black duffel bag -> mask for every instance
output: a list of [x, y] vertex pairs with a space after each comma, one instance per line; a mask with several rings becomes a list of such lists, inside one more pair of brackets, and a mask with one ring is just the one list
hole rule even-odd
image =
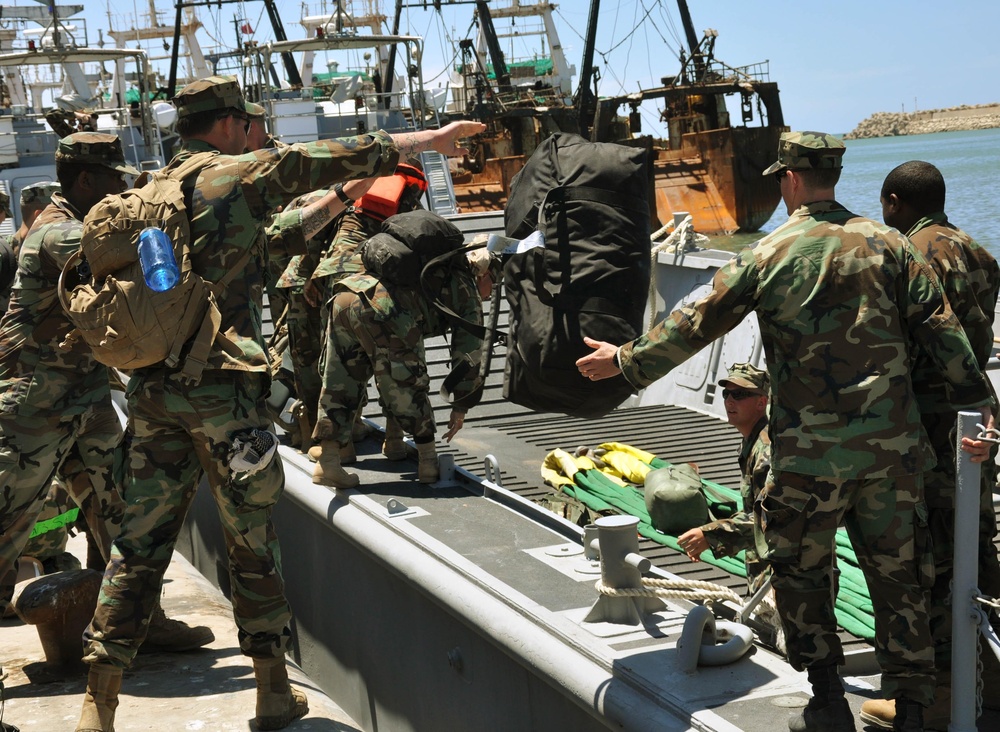
[[610, 143], [592, 143], [575, 134], [559, 133], [544, 140], [512, 182], [510, 196], [505, 213], [506, 236], [522, 240], [538, 228], [545, 237], [545, 246], [509, 256], [504, 267], [504, 287], [511, 311], [510, 333], [505, 364], [504, 398], [534, 410], [588, 418], [600, 416], [620, 405], [634, 390], [621, 375], [594, 383], [580, 375], [574, 362], [591, 351], [583, 337], [621, 344], [641, 335], [650, 274], [649, 154], [646, 149]]

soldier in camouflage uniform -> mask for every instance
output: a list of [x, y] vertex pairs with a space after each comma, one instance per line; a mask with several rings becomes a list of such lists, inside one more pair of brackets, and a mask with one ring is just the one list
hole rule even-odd
[[[320, 314], [321, 352], [319, 364], [320, 382], [336, 380], [326, 373], [326, 338], [330, 309], [326, 306], [332, 297], [335, 285], [346, 277], [365, 271], [358, 248], [369, 238], [380, 232], [384, 217], [364, 208], [367, 198], [363, 198], [334, 222], [336, 228], [329, 246], [322, 254], [315, 266], [310, 268], [308, 258], [299, 265], [299, 276], [305, 276], [306, 271], [311, 271], [303, 289], [303, 294], [309, 303], [319, 308]], [[426, 189], [426, 180], [421, 171], [411, 165], [399, 164], [394, 174], [405, 183], [395, 213], [403, 213], [420, 208], [420, 199]], [[386, 415], [382, 453], [391, 460], [403, 460], [407, 456], [402, 427], [391, 415]], [[337, 438], [328, 417], [318, 413], [313, 438], [318, 444], [309, 451], [310, 458], [316, 460], [321, 456], [321, 442]], [[357, 442], [368, 433], [360, 414], [368, 395], [364, 393], [352, 430], [352, 439]], [[341, 461], [345, 464], [355, 462], [356, 455], [353, 443], [340, 444]]]
[[271, 214], [304, 193], [333, 185], [333, 195], [299, 211], [303, 235], [309, 237], [342, 212], [349, 197], [367, 189], [366, 178], [391, 172], [400, 153], [433, 149], [444, 154], [463, 154], [457, 138], [481, 132], [485, 125], [469, 122], [451, 124], [442, 129], [391, 136], [384, 133], [244, 153], [250, 115], [235, 77], [209, 77], [188, 84], [174, 99], [182, 145], [174, 164], [202, 151], [213, 155], [192, 179], [190, 261], [195, 272], [212, 282], [241, 267], [218, 302], [223, 321], [199, 383], [187, 383], [176, 368], [154, 367], [135, 370], [127, 389], [131, 444], [126, 515], [107, 568], [95, 617], [84, 635], [86, 660], [91, 666], [78, 731], [112, 730], [124, 666], [130, 664], [146, 630], [146, 623], [190, 503], [204, 473], [216, 502], [227, 548], [235, 618], [242, 652], [252, 658], [257, 683], [256, 728], [279, 730], [308, 711], [305, 695], [289, 686], [284, 657], [290, 638], [290, 615], [280, 571], [280, 554], [270, 515], [285, 486], [281, 461], [274, 458], [274, 441], [265, 404], [270, 372], [262, 330], [262, 293], [265, 270], [262, 229]]
[[[429, 378], [422, 341], [427, 337], [444, 334], [451, 324], [419, 288], [395, 286], [367, 273], [356, 273], [336, 282], [328, 324], [320, 410], [325, 418], [316, 429], [329, 429], [329, 436], [323, 435], [321, 455], [314, 468], [313, 483], [348, 489], [359, 485], [358, 476], [343, 470], [338, 459], [340, 446], [350, 441], [351, 426], [370, 378], [374, 375], [385, 411], [407, 432], [413, 435], [418, 451], [418, 480], [423, 483], [433, 483], [440, 477], [435, 446], [435, 421], [429, 398]], [[429, 274], [428, 290], [440, 293], [440, 300], [466, 321], [483, 325], [481, 300], [488, 295], [492, 286], [491, 257], [485, 250], [477, 250], [467, 256], [457, 255], [445, 266], [434, 267]], [[483, 341], [462, 327], [452, 327], [451, 351], [452, 375], [444, 381], [452, 395], [452, 408], [445, 439], [449, 440], [461, 429], [465, 413], [479, 401], [482, 386], [479, 371]]]
[[753, 532], [753, 506], [757, 496], [764, 487], [770, 467], [771, 444], [767, 427], [767, 407], [769, 387], [768, 373], [748, 363], [738, 363], [731, 367], [726, 378], [718, 382], [723, 388], [724, 402], [728, 420], [743, 436], [739, 457], [742, 480], [741, 485], [742, 510], [729, 517], [689, 530], [678, 537], [678, 543], [694, 562], [703, 551], [711, 549], [716, 558], [735, 556], [743, 550], [749, 591], [752, 595], [765, 582], [767, 565], [757, 556]]
[[[125, 163], [120, 142], [116, 136], [97, 133], [77, 133], [60, 141], [56, 154], [56, 168], [66, 195], [52, 193], [52, 202], [39, 216], [24, 242], [9, 310], [0, 321], [0, 536], [0, 600], [6, 605], [12, 594], [17, 560], [32, 530], [53, 477], [58, 473], [83, 514], [103, 556], [110, 557], [110, 544], [117, 535], [124, 507], [112, 473], [122, 441], [122, 428], [111, 400], [108, 369], [95, 361], [84, 341], [66, 337], [73, 328], [59, 307], [56, 285], [64, 263], [79, 247], [84, 214], [104, 196], [124, 190], [124, 175], [138, 172]], [[173, 650], [190, 650], [213, 640], [208, 628], [190, 628], [164, 617], [155, 597], [156, 612], [151, 623], [151, 645], [174, 646]]]
[[[896, 730], [922, 730], [922, 716], [933, 695], [933, 655], [920, 559], [926, 541], [916, 516], [923, 495], [922, 474], [935, 463], [908, 376], [913, 351], [922, 349], [952, 389], [956, 405], [979, 409], [992, 425], [990, 392], [973, 352], [932, 271], [904, 237], [891, 228], [852, 214], [833, 200], [845, 146], [837, 139], [824, 133], [796, 132], [781, 135], [778, 161], [764, 172], [777, 177], [790, 220], [716, 272], [712, 292], [692, 305], [675, 311], [648, 333], [621, 347], [586, 339], [595, 352], [577, 361], [582, 375], [599, 380], [621, 372], [637, 388], [652, 383], [756, 311], [772, 387], [771, 409], [772, 473], [755, 506], [760, 553], [772, 565], [774, 589], [793, 667], [807, 670], [814, 694], [807, 707], [788, 723], [791, 731], [856, 729], [836, 667], [843, 662], [832, 598], [834, 539], [838, 525], [845, 523], [870, 587], [876, 625], [876, 655], [882, 669], [882, 690], [897, 703]], [[983, 450], [983, 442], [969, 440], [966, 450]]]
[[21, 226], [13, 236], [11, 242], [15, 255], [19, 254], [20, 247], [32, 225], [39, 215], [51, 202], [53, 193], [60, 191], [61, 187], [57, 182], [44, 181], [26, 186], [21, 190], [20, 201]]
[[[880, 195], [884, 222], [905, 233], [939, 278], [946, 295], [971, 344], [980, 368], [984, 370], [993, 348], [993, 319], [1000, 289], [1000, 264], [982, 247], [950, 221], [944, 213], [946, 186], [940, 171], [928, 162], [912, 161], [898, 166], [885, 178]], [[935, 583], [928, 600], [937, 672], [935, 699], [925, 716], [926, 729], [945, 730], [951, 718], [952, 582], [954, 574], [956, 456], [954, 434], [958, 411], [948, 394], [947, 385], [931, 360], [917, 352], [913, 364], [911, 377], [923, 423], [938, 458], [936, 466], [924, 474], [924, 489], [934, 553]], [[996, 521], [993, 509], [993, 489], [996, 483], [995, 463], [991, 460], [982, 464], [979, 564], [979, 587], [986, 596], [1000, 597], [1000, 566], [995, 545]], [[997, 659], [984, 643], [982, 657], [984, 668], [983, 702], [986, 707], [1000, 703]], [[892, 700], [868, 700], [862, 706], [861, 719], [873, 725], [891, 727], [895, 712]], [[995, 614], [991, 614], [994, 627], [998, 625]]]
[[[0, 236], [0, 316], [6, 309], [10, 295], [10, 289], [13, 283], [16, 272], [16, 253], [11, 242], [7, 236]], [[4, 191], [0, 190], [0, 226], [8, 218], [13, 216], [10, 207], [10, 198]]]

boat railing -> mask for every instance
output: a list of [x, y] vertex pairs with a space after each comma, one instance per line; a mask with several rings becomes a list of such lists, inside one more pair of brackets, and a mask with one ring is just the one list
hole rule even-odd
[[733, 81], [738, 82], [745, 81], [766, 82], [770, 81], [769, 70], [769, 61], [765, 61], [737, 67], [730, 66], [714, 58], [706, 68], [704, 80], [709, 81]]

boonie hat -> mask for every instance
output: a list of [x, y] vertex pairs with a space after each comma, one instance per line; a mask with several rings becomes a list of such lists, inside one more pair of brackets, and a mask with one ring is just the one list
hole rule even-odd
[[827, 133], [808, 131], [783, 133], [779, 138], [778, 160], [762, 172], [766, 176], [784, 170], [837, 169], [842, 167], [842, 159], [846, 149], [842, 141]]
[[755, 391], [765, 395], [769, 392], [769, 377], [767, 372], [747, 363], [737, 363], [730, 367], [726, 378], [719, 381], [719, 385], [725, 387], [730, 385]]
[[120, 139], [116, 135], [92, 132], [78, 132], [60, 139], [55, 156], [56, 162], [60, 162], [87, 165], [97, 165], [111, 169], [117, 172], [135, 176], [139, 175], [139, 171], [126, 163]]
[[51, 201], [51, 197], [54, 192], [61, 191], [61, 187], [59, 183], [50, 181], [45, 181], [26, 186], [21, 190], [20, 197], [20, 203], [22, 208], [26, 206], [34, 205], [40, 207], [46, 207]]
[[235, 75], [218, 75], [196, 80], [187, 85], [174, 97], [172, 101], [177, 110], [178, 118], [184, 118], [198, 113], [216, 110], [238, 110], [250, 116], [258, 116], [258, 111], [262, 116], [263, 110], [260, 106], [247, 103]]
[[11, 217], [13, 216], [12, 212], [10, 208], [10, 198], [8, 194], [0, 190], [0, 208], [7, 217]]

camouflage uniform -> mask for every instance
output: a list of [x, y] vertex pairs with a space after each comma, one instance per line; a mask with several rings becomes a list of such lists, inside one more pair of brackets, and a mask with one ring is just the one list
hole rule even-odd
[[[0, 316], [5, 312], [9, 301], [10, 291], [16, 272], [16, 259], [17, 255], [12, 240], [5, 236], [0, 236]], [[8, 195], [0, 190], [0, 209], [6, 218], [10, 219], [13, 215], [10, 208], [10, 200]]]
[[[340, 280], [335, 286], [327, 329], [319, 419], [314, 437], [318, 440], [334, 440], [340, 444], [349, 444], [354, 416], [359, 408], [369, 379], [374, 375], [381, 399], [388, 414], [419, 443], [431, 441], [435, 433], [434, 415], [429, 398], [429, 378], [423, 347], [423, 338], [445, 334], [450, 323], [422, 293], [414, 289], [386, 284], [369, 274], [357, 273]], [[439, 267], [431, 274], [430, 289], [441, 293], [441, 300], [465, 320], [483, 324], [482, 307], [473, 272], [465, 258], [458, 255], [447, 267]], [[451, 351], [452, 366], [457, 378], [469, 366], [451, 391], [455, 396], [452, 409], [465, 412], [479, 401], [478, 374], [482, 341], [462, 328], [452, 328]]]
[[[121, 667], [130, 663], [146, 631], [144, 626], [195, 490], [204, 473], [219, 510], [229, 557], [233, 607], [242, 652], [256, 659], [283, 658], [290, 638], [290, 611], [284, 596], [278, 545], [270, 514], [285, 485], [281, 461], [276, 459], [250, 477], [233, 477], [228, 466], [234, 438], [254, 429], [267, 430], [271, 424], [264, 399], [268, 391], [269, 371], [262, 329], [262, 293], [265, 270], [262, 229], [271, 212], [289, 204], [295, 197], [342, 180], [391, 173], [399, 155], [389, 136], [382, 132], [369, 136], [296, 145], [236, 155], [218, 154], [194, 181], [191, 216], [192, 269], [213, 282], [237, 265], [249, 248], [258, 249], [219, 300], [224, 339], [216, 340], [199, 384], [184, 383], [174, 370], [153, 367], [135, 371], [128, 385], [129, 422], [132, 435], [126, 516], [107, 571], [94, 620], [84, 635], [87, 662]], [[213, 77], [188, 84], [175, 99], [180, 118], [200, 112], [245, 112], [246, 103], [234, 78]], [[187, 139], [175, 160], [216, 148], [198, 139]]]
[[[876, 655], [883, 672], [882, 689], [889, 698], [903, 697], [926, 706], [932, 699], [933, 652], [919, 567], [915, 512], [922, 495], [922, 473], [935, 462], [909, 380], [910, 350], [920, 343], [952, 388], [957, 403], [970, 408], [990, 403], [989, 392], [973, 353], [932, 272], [901, 234], [890, 228], [854, 215], [833, 200], [804, 203], [785, 223], [753, 247], [745, 249], [715, 274], [712, 292], [689, 307], [676, 310], [646, 334], [619, 349], [618, 357], [625, 376], [636, 387], [645, 387], [736, 326], [752, 311], [757, 312], [771, 383], [772, 474], [755, 505], [760, 552], [772, 564], [774, 586], [793, 668], [818, 668], [844, 663], [831, 596], [835, 533], [842, 521], [847, 528], [870, 587], [876, 623]], [[779, 147], [779, 162], [766, 171], [839, 167], [844, 145], [822, 133], [785, 133]]]
[[[765, 415], [760, 418], [743, 438], [738, 459], [741, 471], [741, 491], [742, 509], [727, 518], [711, 522], [701, 527], [704, 538], [716, 557], [735, 556], [743, 550], [749, 591], [752, 595], [765, 582], [767, 565], [757, 554], [754, 536], [753, 506], [757, 496], [763, 488], [770, 468], [771, 445]], [[748, 390], [760, 396], [769, 396], [769, 383], [767, 373], [748, 363], [738, 363], [730, 367], [726, 377], [717, 383], [724, 388], [731, 387]]]
[[40, 212], [52, 201], [52, 194], [61, 190], [60, 183], [45, 181], [23, 187], [20, 196], [20, 207], [22, 219], [22, 228], [12, 236], [11, 241], [15, 257], [19, 255], [20, 247], [27, 232], [25, 225], [27, 219], [26, 212], [34, 210]]
[[[956, 465], [955, 430], [957, 411], [949, 396], [947, 386], [930, 359], [918, 352], [913, 363], [912, 380], [923, 423], [938, 457], [937, 465], [924, 474], [924, 487], [934, 551], [936, 576], [929, 602], [932, 633], [935, 639], [935, 656], [938, 669], [946, 671], [951, 668], [951, 584], [953, 574]], [[939, 277], [946, 295], [971, 344], [980, 368], [985, 369], [993, 344], [992, 324], [1000, 286], [1000, 267], [992, 256], [969, 236], [949, 222], [942, 212], [920, 219], [906, 234]], [[996, 483], [996, 466], [992, 460], [982, 464], [979, 566], [979, 587], [987, 596], [1000, 597], [1000, 564], [993, 541], [997, 529], [992, 502], [993, 487]]]
[[[108, 370], [94, 360], [89, 348], [82, 340], [65, 340], [72, 327], [59, 306], [56, 287], [64, 262], [79, 248], [83, 215], [60, 194], [54, 193], [51, 204], [40, 214], [23, 245], [9, 310], [0, 321], [0, 532], [0, 601], [10, 601], [16, 561], [27, 540], [51, 482], [57, 471], [78, 503], [106, 556], [110, 555], [110, 544], [121, 520], [123, 504], [112, 476], [115, 453], [122, 440], [122, 429], [111, 400]], [[56, 160], [101, 165], [119, 172], [138, 173], [126, 165], [117, 137], [96, 133], [79, 133], [60, 142]]]

